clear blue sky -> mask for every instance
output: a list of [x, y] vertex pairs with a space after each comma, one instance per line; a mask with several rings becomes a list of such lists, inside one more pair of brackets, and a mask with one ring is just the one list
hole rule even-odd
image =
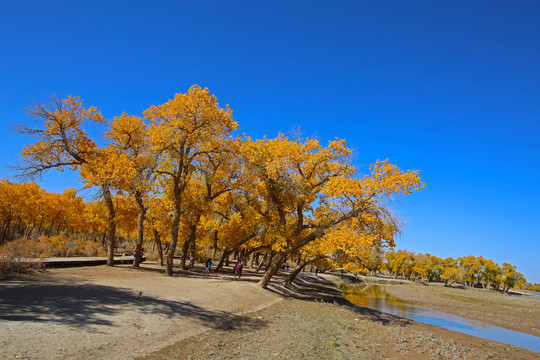
[[[26, 121], [21, 109], [36, 100], [45, 102], [52, 93], [81, 95], [87, 105], [97, 105], [107, 118], [126, 112], [136, 114], [153, 104], [160, 104], [195, 83], [209, 88], [222, 104], [230, 104], [241, 131], [252, 137], [273, 136], [297, 126], [324, 141], [340, 136], [358, 151], [356, 162], [364, 172], [377, 158], [387, 158], [405, 169], [421, 169], [426, 188], [395, 203], [395, 210], [406, 222], [403, 235], [397, 240], [398, 247], [443, 256], [482, 255], [500, 263], [511, 262], [532, 282], [540, 282], [538, 226], [540, 222], [540, 21], [540, 2], [536, 1], [248, 1], [129, 1], [0, 1], [0, 125], [2, 129], [0, 176], [11, 175], [5, 166], [13, 162], [26, 142], [8, 130], [10, 123]], [[51, 192], [79, 186], [74, 175], [50, 173], [40, 184]]]

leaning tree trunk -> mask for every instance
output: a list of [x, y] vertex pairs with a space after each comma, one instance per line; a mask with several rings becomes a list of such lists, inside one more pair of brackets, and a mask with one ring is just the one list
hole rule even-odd
[[108, 242], [107, 265], [110, 266], [114, 266], [114, 253], [115, 245], [116, 229], [115, 210], [111, 192], [108, 184], [103, 184], [102, 189], [103, 197], [108, 210], [108, 227], [107, 238]]
[[258, 285], [265, 289], [269, 283], [271, 279], [279, 270], [281, 266], [287, 257], [288, 253], [281, 252], [274, 255], [272, 260], [270, 264], [263, 277], [257, 284]]
[[263, 266], [265, 266], [268, 261], [269, 261], [269, 257], [271, 250], [271, 248], [263, 257], [262, 261], [258, 264], [256, 271], [257, 273], [261, 270]]
[[217, 272], [221, 270], [226, 259], [233, 251], [232, 249], [225, 249], [223, 252], [219, 262], [214, 271], [217, 273]]
[[267, 253], [265, 259], [265, 271], [267, 271], [271, 265], [274, 256], [274, 252], [271, 248]]
[[7, 240], [11, 219], [7, 219], [9, 220], [4, 221], [1, 238], [0, 244], [7, 242]]
[[289, 285], [308, 263], [308, 261], [304, 260], [300, 260], [297, 265], [287, 277], [283, 282], [282, 285], [285, 286]]
[[241, 257], [246, 260], [244, 261], [247, 262], [247, 260], [251, 255], [251, 260], [250, 267], [253, 268], [254, 268], [254, 264], [257, 257], [258, 260], [259, 251], [262, 249], [266, 248], [266, 246], [259, 246], [249, 250], [244, 250], [244, 255]]
[[163, 253], [163, 249], [159, 233], [156, 229], [153, 229], [154, 237], [156, 245], [158, 249], [158, 258], [160, 263], [160, 267], [164, 265]]

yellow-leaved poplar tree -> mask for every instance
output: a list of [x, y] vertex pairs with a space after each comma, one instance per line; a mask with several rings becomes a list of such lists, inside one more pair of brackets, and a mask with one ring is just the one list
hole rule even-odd
[[216, 97], [210, 94], [208, 90], [195, 85], [185, 93], [175, 94], [174, 98], [159, 106], [152, 106], [144, 111], [144, 117], [149, 120], [149, 140], [152, 150], [160, 154], [159, 163], [155, 173], [164, 179], [163, 184], [168, 187], [174, 203], [169, 245], [166, 257], [166, 273], [171, 276], [173, 272], [173, 261], [179, 235], [181, 217], [186, 210], [186, 195], [192, 180], [200, 170], [202, 160], [224, 150], [224, 142], [232, 131], [237, 128], [237, 124], [232, 118], [232, 111], [227, 107], [221, 108], [218, 103]]

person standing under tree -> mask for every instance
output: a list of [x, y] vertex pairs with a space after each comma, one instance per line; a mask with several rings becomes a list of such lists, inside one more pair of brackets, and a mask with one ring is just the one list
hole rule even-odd
[[144, 253], [144, 249], [142, 246], [140, 250], [140, 255], [139, 262], [141, 263], [145, 261]]
[[235, 273], [234, 278], [236, 278], [238, 274], [238, 279], [239, 278], [241, 278], [242, 271], [243, 265], [243, 261], [241, 261], [234, 267]]
[[209, 258], [206, 263], [206, 276], [209, 276], [210, 274], [212, 262], [212, 260], [213, 259]]

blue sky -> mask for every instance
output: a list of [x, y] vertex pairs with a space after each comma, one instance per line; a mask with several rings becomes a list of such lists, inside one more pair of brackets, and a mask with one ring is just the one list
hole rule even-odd
[[[160, 1], [146, 2], [0, 1], [0, 125], [2, 129], [0, 177], [12, 175], [6, 166], [13, 163], [27, 140], [9, 131], [10, 123], [26, 121], [22, 109], [34, 101], [46, 101], [51, 94], [82, 96], [86, 105], [96, 105], [108, 119], [125, 111], [136, 115], [151, 105], [164, 103], [177, 92], [185, 92], [193, 83], [209, 88], [223, 105], [230, 104], [241, 131], [254, 138], [276, 135], [298, 125], [306, 134], [325, 140], [342, 137], [357, 151], [356, 163], [363, 172], [377, 159], [387, 158], [404, 169], [421, 169], [425, 190], [406, 197], [394, 204], [395, 211], [405, 220], [403, 235], [397, 239], [397, 247], [441, 256], [482, 255], [497, 262], [511, 262], [532, 282], [540, 282], [538, 225], [540, 221], [540, 140], [540, 23], [537, 18], [540, 8], [538, 1], [451, 1], [369, 1]], [[49, 173], [40, 184], [51, 192], [79, 186], [75, 175]]]

